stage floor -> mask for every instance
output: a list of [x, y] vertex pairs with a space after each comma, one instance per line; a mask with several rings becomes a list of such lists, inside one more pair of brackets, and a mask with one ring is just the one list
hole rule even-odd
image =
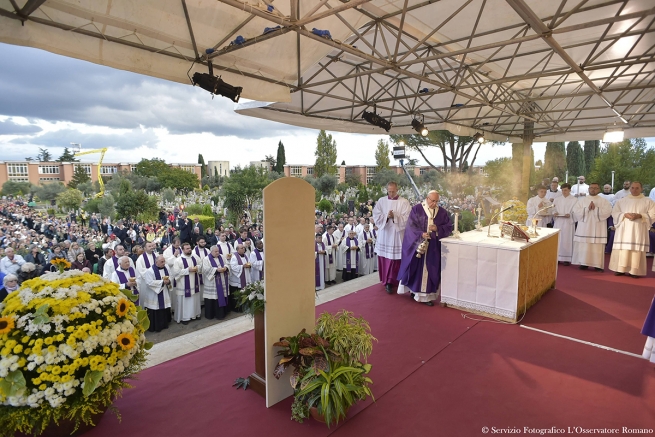
[[539, 435], [539, 429], [555, 427], [573, 435], [592, 428], [655, 428], [655, 368], [645, 360], [632, 355], [641, 353], [645, 339], [639, 332], [654, 293], [655, 277], [649, 268], [649, 278], [614, 277], [608, 270], [603, 274], [560, 266], [556, 290], [549, 291], [527, 314], [522, 325], [625, 351], [621, 353], [516, 326], [464, 318], [460, 310], [420, 305], [404, 295], [387, 295], [379, 284], [320, 306], [317, 311], [336, 311], [343, 308], [367, 318], [378, 341], [371, 356], [374, 402], [369, 400], [352, 408], [347, 421], [331, 429], [311, 420], [298, 424], [290, 420], [290, 398], [267, 410], [263, 399], [251, 391], [236, 390], [231, 386], [235, 378], [249, 375], [254, 369], [254, 343], [251, 331], [145, 370], [116, 404], [122, 415], [121, 423], [109, 412], [88, 436], [218, 435], [223, 436], [413, 436], [417, 435], [480, 436], [501, 428], [520, 429], [522, 435]]

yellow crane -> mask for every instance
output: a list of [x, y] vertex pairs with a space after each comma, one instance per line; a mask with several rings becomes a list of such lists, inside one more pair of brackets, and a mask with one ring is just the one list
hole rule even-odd
[[104, 156], [108, 149], [106, 148], [97, 149], [85, 151], [81, 151], [81, 148], [73, 154], [75, 157], [95, 153], [100, 153], [100, 158], [97, 165], [98, 177], [98, 181], [100, 188], [100, 192], [96, 194], [95, 198], [100, 198], [104, 196], [105, 189], [101, 174], [101, 167]]

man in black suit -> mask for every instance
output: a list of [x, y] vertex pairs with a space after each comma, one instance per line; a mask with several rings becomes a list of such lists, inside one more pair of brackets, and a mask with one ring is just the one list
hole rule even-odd
[[[123, 221], [118, 221], [117, 223], [117, 227], [113, 227], [113, 234], [116, 235], [116, 238], [119, 239], [122, 244], [127, 244], [128, 235], [127, 231], [129, 230], [124, 226]], [[128, 247], [130, 246], [125, 246]]]
[[177, 224], [177, 228], [179, 232], [179, 238], [182, 243], [190, 243], [191, 239], [192, 224], [187, 217], [187, 213], [183, 213], [181, 218], [178, 219]]

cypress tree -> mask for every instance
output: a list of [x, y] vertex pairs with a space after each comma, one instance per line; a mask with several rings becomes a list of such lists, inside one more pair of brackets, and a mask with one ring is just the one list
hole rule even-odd
[[285, 149], [283, 144], [281, 140], [280, 140], [278, 144], [277, 154], [276, 161], [276, 165], [274, 169], [277, 173], [284, 174], [284, 166], [286, 163], [285, 153]]
[[593, 171], [596, 157], [599, 153], [600, 149], [600, 140], [588, 140], [584, 142], [585, 175], [589, 175]]
[[576, 178], [581, 175], [585, 175], [585, 157], [581, 146], [578, 141], [572, 141], [567, 144], [567, 152], [566, 159], [570, 177]]
[[564, 142], [547, 142], [544, 160], [544, 175], [551, 178], [556, 177], [563, 181], [566, 172], [567, 166], [566, 151]]

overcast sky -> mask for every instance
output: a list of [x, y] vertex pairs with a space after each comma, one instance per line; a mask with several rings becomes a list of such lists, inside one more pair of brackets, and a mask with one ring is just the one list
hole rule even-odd
[[[84, 149], [109, 148], [104, 162], [137, 162], [143, 158], [160, 157], [168, 162], [197, 163], [197, 154], [202, 153], [205, 160], [228, 160], [232, 167], [263, 159], [268, 154], [275, 156], [278, 142], [284, 142], [287, 164], [313, 164], [318, 131], [286, 125], [240, 115], [233, 112], [234, 103], [220, 96], [212, 99], [209, 93], [199, 88], [132, 73], [61, 56], [37, 49], [0, 44], [0, 157], [3, 161], [20, 160], [37, 155], [40, 147], [46, 147], [56, 159], [70, 143], [81, 143]], [[350, 134], [331, 132], [337, 144], [339, 163], [370, 165], [375, 164], [374, 153], [377, 141], [387, 136]], [[484, 145], [475, 164], [483, 164], [488, 160], [511, 155], [511, 147]], [[441, 153], [435, 150], [426, 154], [433, 164], [442, 164]], [[535, 160], [543, 159], [545, 143], [535, 143]], [[98, 159], [91, 155], [81, 159], [92, 162]]]

